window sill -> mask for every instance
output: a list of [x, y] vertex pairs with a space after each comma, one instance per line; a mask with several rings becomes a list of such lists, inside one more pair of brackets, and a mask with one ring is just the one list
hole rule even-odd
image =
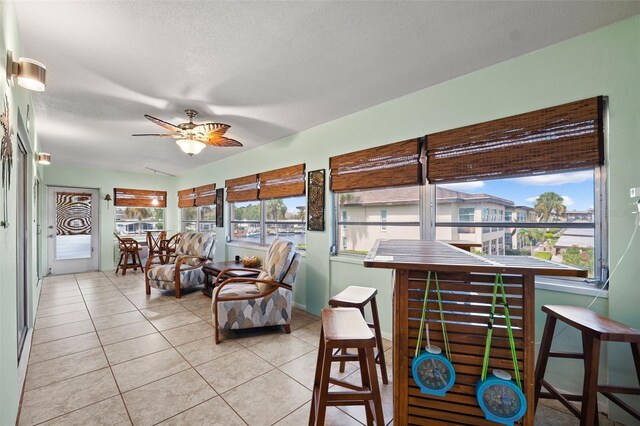
[[[565, 279], [561, 279], [545, 276], [540, 276], [536, 278], [536, 289], [576, 294], [607, 299], [608, 297], [608, 290], [603, 290], [590, 285], [581, 284], [575, 280]], [[339, 255], [330, 256], [330, 262], [334, 262], [358, 265], [363, 266], [364, 256], [339, 254]]]
[[[270, 246], [263, 246], [255, 244], [241, 242], [235, 241], [230, 242], [226, 242], [226, 246], [241, 248], [254, 250], [258, 251], [267, 252]], [[302, 250], [296, 250], [303, 258], [306, 257], [306, 251]]]

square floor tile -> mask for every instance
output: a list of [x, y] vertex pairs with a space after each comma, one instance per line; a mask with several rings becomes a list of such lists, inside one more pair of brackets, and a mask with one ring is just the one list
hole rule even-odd
[[198, 425], [217, 426], [245, 426], [246, 424], [226, 403], [223, 399], [218, 396], [202, 403], [159, 424], [161, 425], [168, 426]]
[[42, 425], [51, 426], [119, 426], [132, 425], [122, 399], [119, 395], [86, 407], [46, 422]]
[[135, 311], [136, 307], [127, 300], [123, 299], [124, 300], [117, 300], [107, 304], [91, 305], [88, 304], [88, 308], [90, 313], [93, 318], [96, 318], [104, 316], [108, 316], [131, 311]]
[[216, 345], [215, 342], [214, 337], [206, 337], [201, 339], [178, 346], [176, 348], [185, 358], [193, 366], [201, 364], [215, 359], [235, 352], [241, 350], [247, 350], [232, 340], [227, 340]]
[[103, 345], [107, 345], [129, 339], [157, 332], [157, 330], [147, 321], [143, 321], [112, 328], [97, 331]]
[[140, 311], [148, 320], [157, 319], [168, 316], [178, 313], [189, 312], [178, 303], [171, 303], [140, 310]]
[[292, 331], [291, 335], [312, 345], [317, 348], [319, 345], [320, 332], [321, 326], [321, 322], [316, 322]]
[[192, 313], [188, 311], [185, 311], [162, 317], [149, 319], [149, 320], [159, 331], [163, 331], [169, 329], [201, 321], [201, 318]]
[[297, 409], [311, 399], [311, 392], [306, 388], [280, 371], [276, 369], [241, 385], [221, 395], [226, 401], [249, 425], [271, 425]]
[[155, 333], [123, 341], [110, 345], [104, 346], [104, 350], [111, 366], [117, 364], [170, 348], [171, 346], [167, 340], [159, 333]]
[[214, 336], [214, 329], [212, 325], [204, 321], [201, 321], [162, 331], [162, 333], [172, 345], [177, 346], [193, 341], [208, 337]]
[[[280, 370], [306, 387], [311, 390], [313, 386], [317, 361], [317, 350], [314, 350], [279, 367]], [[332, 363], [331, 377], [338, 379], [342, 379], [356, 371], [356, 367], [349, 363], [345, 363], [345, 371], [342, 373], [339, 372], [339, 363]]]
[[[324, 426], [361, 426], [362, 424], [336, 407], [327, 407], [325, 417]], [[307, 403], [274, 425], [275, 426], [295, 426], [308, 424], [311, 404]]]
[[76, 353], [30, 365], [28, 369], [25, 384], [25, 391], [29, 391], [41, 387], [73, 377], [104, 368], [108, 366], [107, 360], [101, 347], [99, 347]]
[[190, 368], [190, 366], [180, 355], [175, 349], [171, 348], [128, 361], [111, 367], [121, 392], [126, 392], [130, 390]]
[[47, 328], [34, 330], [33, 335], [32, 344], [34, 345], [60, 339], [78, 335], [95, 331], [91, 320], [86, 320], [84, 321], [80, 321]]
[[289, 334], [279, 334], [275, 333], [270, 338], [259, 341], [253, 345], [249, 346], [248, 349], [275, 366], [280, 366], [309, 352], [313, 351], [315, 347]]
[[84, 310], [80, 310], [61, 314], [37, 318], [34, 329], [38, 329], [45, 328], [69, 323], [91, 319], [87, 311], [85, 308]]
[[169, 418], [216, 396], [216, 394], [211, 388], [192, 368], [185, 371], [152, 383], [123, 394], [124, 400], [133, 421], [134, 425], [152, 425]]
[[207, 382], [220, 394], [257, 377], [275, 368], [270, 364], [251, 352], [243, 349], [243, 350], [221, 357], [209, 362], [199, 365], [196, 369]]
[[69, 297], [61, 298], [55, 298], [51, 299], [42, 294], [38, 305], [38, 309], [44, 309], [63, 305], [81, 303], [85, 301], [81, 295]]
[[134, 323], [143, 321], [147, 321], [145, 317], [137, 311], [132, 311], [103, 317], [95, 318], [93, 320], [96, 330], [103, 330], [120, 326]]
[[100, 342], [95, 332], [92, 332], [67, 338], [31, 346], [29, 360], [29, 364], [41, 362], [98, 347], [100, 346]]
[[33, 425], [106, 399], [118, 395], [118, 389], [109, 368], [100, 370], [62, 381], [24, 393], [21, 407], [20, 426]]
[[36, 316], [37, 318], [41, 318], [53, 315], [57, 315], [77, 311], [84, 311], [87, 309], [83, 301], [78, 303], [64, 305], [60, 305], [48, 308], [39, 309]]

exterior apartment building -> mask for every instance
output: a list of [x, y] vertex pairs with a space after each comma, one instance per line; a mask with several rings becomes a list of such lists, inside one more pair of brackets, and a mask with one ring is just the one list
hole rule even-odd
[[[525, 206], [515, 206], [507, 208], [505, 212], [505, 222], [530, 222], [532, 223], [537, 221], [535, 210], [531, 207]], [[520, 242], [521, 240], [518, 235], [521, 229], [517, 228], [507, 228], [505, 235], [505, 244], [507, 249], [517, 250], [522, 248]]]
[[[366, 253], [378, 239], [392, 238], [397, 239], [416, 239], [420, 238], [419, 219], [419, 188], [410, 187], [358, 192], [340, 195], [339, 204], [340, 210], [339, 251]], [[487, 194], [472, 194], [438, 187], [436, 195], [436, 222], [457, 222], [504, 221], [507, 207], [512, 209], [514, 202]], [[505, 228], [459, 227], [437, 226], [436, 231], [436, 240], [447, 240], [466, 241], [482, 244], [482, 253], [494, 255], [505, 255]]]

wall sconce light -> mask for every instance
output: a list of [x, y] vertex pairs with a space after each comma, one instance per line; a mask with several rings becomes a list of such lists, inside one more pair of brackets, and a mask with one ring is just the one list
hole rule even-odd
[[14, 61], [12, 50], [7, 50], [6, 78], [10, 83], [15, 75], [18, 84], [26, 89], [34, 91], [44, 91], [46, 86], [46, 67], [41, 63], [29, 58], [19, 58], [18, 61]]
[[109, 209], [109, 204], [112, 199], [110, 195], [110, 194], [107, 193], [104, 198], [104, 202], [105, 200], [107, 204], [107, 209]]
[[46, 165], [50, 165], [51, 163], [51, 155], [48, 153], [41, 152], [43, 153], [38, 153], [37, 158], [38, 165], [39, 164]]

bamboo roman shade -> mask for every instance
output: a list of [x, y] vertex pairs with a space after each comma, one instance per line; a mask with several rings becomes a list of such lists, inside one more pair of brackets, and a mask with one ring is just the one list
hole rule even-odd
[[[155, 208], [166, 207], [167, 192], [165, 191], [146, 190], [136, 189], [114, 188], [114, 206], [135, 207], [144, 207]], [[157, 205], [153, 204], [153, 199], [157, 199]]]
[[340, 192], [396, 186], [424, 184], [423, 151], [422, 137], [336, 156], [330, 158], [331, 191]]
[[267, 199], [291, 197], [296, 196], [300, 196], [305, 194], [305, 164], [301, 164], [261, 173], [259, 175], [259, 190], [258, 195], [259, 199]]
[[227, 189], [227, 202], [233, 202], [254, 201], [258, 199], [258, 174], [227, 180], [224, 182]]
[[433, 134], [427, 136], [428, 181], [432, 183], [492, 179], [557, 171], [593, 167], [604, 164], [603, 97], [596, 97], [566, 104]]
[[216, 201], [216, 184], [209, 184], [194, 188], [195, 198], [195, 205], [198, 206], [214, 205]]
[[186, 189], [178, 191], [178, 208], [186, 208], [195, 206], [195, 193], [193, 188], [188, 188], [190, 189]]

